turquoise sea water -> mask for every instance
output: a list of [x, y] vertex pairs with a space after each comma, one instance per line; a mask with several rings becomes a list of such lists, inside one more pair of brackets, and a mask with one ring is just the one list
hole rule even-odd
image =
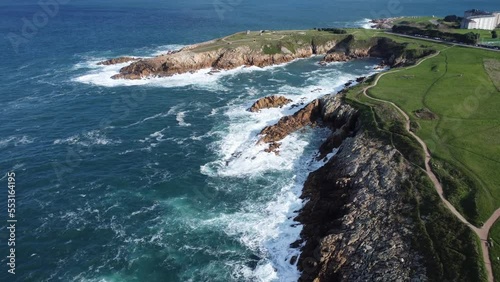
[[[109, 79], [120, 66], [101, 67], [95, 64], [102, 59], [123, 55], [150, 56], [242, 30], [309, 28], [323, 26], [364, 26], [367, 18], [379, 16], [446, 14], [459, 13], [468, 8], [495, 9], [493, 1], [404, 1], [395, 3], [377, 0], [363, 1], [278, 1], [128, 1], [63, 1], [46, 20], [40, 14], [44, 9], [34, 1], [1, 1], [0, 6], [0, 61], [0, 188], [0, 247], [0, 281], [294, 281], [299, 275], [289, 260], [299, 252], [288, 246], [298, 238], [301, 229], [293, 221], [294, 213], [303, 204], [298, 198], [306, 175], [322, 164], [312, 160], [326, 133], [318, 128], [294, 134], [285, 139], [279, 156], [263, 153], [264, 146], [256, 146], [257, 134], [263, 127], [294, 111], [290, 107], [250, 113], [245, 110], [259, 97], [281, 93], [297, 103], [310, 101], [322, 95], [338, 91], [348, 80], [371, 73], [378, 60], [363, 60], [320, 67], [316, 58], [295, 61], [290, 64], [262, 69], [254, 68], [240, 69], [213, 75], [202, 72], [169, 78], [127, 82]], [[16, 276], [7, 273], [7, 171], [16, 172], [17, 211], [16, 246]], [[23, 32], [24, 21], [39, 20], [37, 28]], [[22, 36], [27, 40], [13, 41], [13, 34]]]

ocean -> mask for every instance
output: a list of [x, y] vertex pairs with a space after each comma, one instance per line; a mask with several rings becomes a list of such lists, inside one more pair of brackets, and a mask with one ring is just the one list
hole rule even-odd
[[[264, 153], [264, 145], [256, 145], [260, 130], [294, 111], [288, 107], [251, 113], [246, 110], [258, 98], [278, 93], [298, 103], [306, 103], [323, 95], [339, 91], [347, 81], [374, 73], [378, 60], [372, 59], [318, 66], [319, 57], [297, 60], [285, 65], [262, 68], [241, 68], [211, 75], [204, 71], [167, 78], [127, 81], [109, 79], [122, 66], [97, 66], [98, 61], [119, 56], [152, 56], [243, 30], [280, 29], [309, 29], [315, 27], [366, 27], [370, 18], [405, 15], [458, 14], [469, 8], [496, 9], [492, 1], [377, 0], [297, 1], [194, 0], [188, 1], [131, 0], [123, 1], [27, 1], [3, 0], [0, 4], [1, 61], [0, 68], [0, 169], [0, 273], [0, 281], [295, 281], [300, 274], [291, 262], [300, 252], [289, 245], [299, 238], [301, 227], [292, 220], [303, 204], [299, 196], [307, 174], [324, 164], [315, 160], [317, 149], [329, 132], [322, 129], [306, 129], [285, 138], [279, 155]], [[8, 273], [10, 256], [8, 222], [8, 172], [15, 172], [16, 211], [15, 216], [15, 275]]]

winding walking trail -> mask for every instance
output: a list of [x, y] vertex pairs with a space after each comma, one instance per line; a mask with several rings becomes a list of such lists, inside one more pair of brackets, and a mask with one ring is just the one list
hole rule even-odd
[[399, 106], [392, 102], [372, 97], [368, 95], [367, 91], [372, 88], [376, 87], [380, 78], [387, 74], [389, 74], [413, 68], [418, 66], [423, 62], [431, 58], [438, 56], [442, 51], [438, 51], [438, 52], [421, 60], [413, 66], [402, 69], [391, 71], [378, 75], [372, 85], [368, 86], [363, 89], [363, 94], [368, 98], [377, 101], [389, 104], [396, 108], [404, 117], [406, 121], [405, 126], [407, 132], [415, 138], [422, 147], [425, 153], [425, 163], [426, 173], [431, 180], [443, 203], [459, 220], [471, 228], [471, 230], [477, 234], [481, 241], [481, 246], [484, 262], [487, 272], [489, 282], [494, 282], [494, 280], [490, 258], [489, 254], [488, 239], [488, 235], [491, 228], [496, 221], [500, 216], [500, 207], [496, 210], [481, 228], [476, 227], [466, 220], [444, 196], [443, 189], [441, 184], [436, 176], [433, 172], [430, 165], [431, 155], [427, 146], [423, 140], [410, 130], [410, 119], [407, 113], [402, 110]]

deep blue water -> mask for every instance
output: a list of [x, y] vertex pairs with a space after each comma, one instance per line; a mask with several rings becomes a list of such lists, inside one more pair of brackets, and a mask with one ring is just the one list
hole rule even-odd
[[[306, 102], [324, 94], [335, 92], [348, 80], [371, 72], [377, 60], [365, 60], [322, 67], [317, 65], [318, 58], [296, 61], [288, 65], [262, 69], [253, 68], [236, 70], [212, 76], [204, 73], [126, 83], [109, 79], [118, 67], [97, 67], [98, 60], [121, 55], [150, 56], [188, 44], [207, 40], [243, 30], [312, 28], [318, 26], [361, 26], [366, 18], [403, 15], [454, 14], [469, 8], [495, 9], [493, 1], [413, 1], [391, 2], [378, 0], [362, 1], [245, 1], [194, 0], [172, 3], [168, 1], [68, 1], [44, 22], [41, 6], [34, 1], [4, 1], [0, 2], [0, 94], [0, 228], [0, 281], [290, 281], [298, 277], [295, 267], [288, 262], [298, 252], [287, 247], [298, 237], [300, 226], [292, 227], [294, 213], [302, 204], [298, 197], [307, 173], [321, 165], [311, 160], [326, 133], [321, 130], [308, 130], [285, 138], [280, 156], [263, 153], [263, 146], [256, 146], [256, 134], [265, 126], [292, 112], [289, 108], [269, 110], [254, 114], [245, 111], [258, 97], [280, 93], [298, 102]], [[15, 171], [17, 189], [16, 276], [7, 273], [7, 171]], [[23, 31], [23, 18], [32, 22], [35, 14], [39, 27]]]

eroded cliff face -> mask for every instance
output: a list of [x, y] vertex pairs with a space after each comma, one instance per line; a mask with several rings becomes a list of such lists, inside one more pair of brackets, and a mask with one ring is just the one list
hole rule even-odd
[[301, 257], [293, 259], [302, 273], [300, 281], [427, 281], [426, 270], [420, 255], [412, 246], [415, 225], [410, 215], [416, 206], [406, 198], [405, 190], [401, 186], [411, 173], [413, 169], [396, 149], [383, 141], [369, 136], [363, 128], [358, 111], [344, 101], [342, 94], [335, 96], [328, 95], [312, 102], [291, 116], [282, 118], [277, 124], [265, 128], [261, 133], [265, 134], [260, 141], [270, 143], [269, 151], [279, 146], [278, 141], [291, 132], [314, 123], [330, 128], [332, 132], [320, 149], [320, 160], [337, 148], [337, 154], [325, 163], [323, 167], [311, 173], [305, 183], [301, 197], [307, 202], [296, 218], [303, 226], [300, 240], [291, 246], [296, 247], [301, 246]]
[[302, 252], [297, 265], [302, 272], [301, 281], [413, 281], [426, 281], [426, 270], [419, 254], [412, 247], [413, 229], [415, 225], [408, 215], [414, 206], [405, 200], [405, 193], [401, 186], [411, 172], [411, 167], [396, 149], [380, 140], [368, 136], [363, 129], [356, 110], [342, 101], [342, 96], [323, 98], [321, 120], [332, 128], [335, 144], [329, 138], [322, 147], [322, 154], [328, 153], [341, 142], [338, 153], [321, 168], [310, 174], [304, 186], [302, 198], [308, 201], [296, 219], [304, 226], [299, 243], [303, 243]]

